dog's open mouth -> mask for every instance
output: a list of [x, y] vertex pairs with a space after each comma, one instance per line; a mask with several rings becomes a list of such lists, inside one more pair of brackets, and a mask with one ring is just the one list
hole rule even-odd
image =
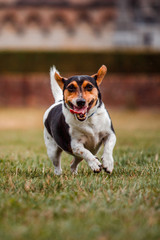
[[72, 114], [76, 114], [76, 116], [79, 121], [83, 121], [87, 118], [87, 114], [92, 106], [92, 105], [94, 101], [93, 99], [89, 104], [90, 105], [86, 106], [81, 107], [81, 108], [74, 105], [70, 102], [69, 101], [70, 111]]

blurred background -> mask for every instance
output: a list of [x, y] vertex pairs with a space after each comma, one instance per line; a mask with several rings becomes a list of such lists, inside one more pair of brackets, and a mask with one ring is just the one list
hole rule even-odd
[[92, 74], [96, 72], [103, 63], [107, 66], [108, 72], [101, 87], [102, 95], [107, 108], [130, 109], [159, 109], [160, 103], [160, 0], [50, 0], [0, 0], [0, 108], [17, 107], [45, 108], [54, 102], [51, 93], [49, 79], [49, 69], [54, 64], [60, 72], [62, 76], [69, 76], [75, 74]]
[[[160, 0], [0, 0], [0, 177], [0, 239], [6, 240], [47, 239], [95, 239], [99, 240], [112, 239], [160, 240], [159, 215], [159, 197], [160, 135]], [[42, 121], [45, 110], [54, 102], [50, 87], [49, 71], [51, 66], [55, 65], [63, 77], [67, 77], [76, 74], [95, 74], [103, 63], [109, 68], [107, 74], [101, 85], [102, 98], [112, 119], [117, 138], [116, 146], [114, 150], [115, 169], [111, 177], [104, 173], [94, 176], [88, 168], [86, 162], [82, 163], [77, 177], [70, 175], [70, 163], [72, 157], [65, 154], [62, 157], [62, 168], [64, 169], [62, 177], [58, 178], [53, 174], [54, 169], [47, 156], [43, 138]], [[102, 155], [102, 150], [98, 156]]]

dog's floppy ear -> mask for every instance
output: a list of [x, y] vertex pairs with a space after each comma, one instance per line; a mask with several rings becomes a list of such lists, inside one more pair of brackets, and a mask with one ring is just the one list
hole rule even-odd
[[92, 75], [91, 77], [95, 78], [98, 86], [100, 85], [107, 71], [107, 67], [104, 65], [103, 64], [96, 74]]
[[55, 71], [55, 76], [54, 74], [55, 79], [62, 90], [63, 90], [64, 84], [65, 79], [66, 80], [68, 80], [62, 77], [56, 72]]

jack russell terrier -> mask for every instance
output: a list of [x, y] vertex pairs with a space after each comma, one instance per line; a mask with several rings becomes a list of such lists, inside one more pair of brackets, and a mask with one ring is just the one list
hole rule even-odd
[[[53, 105], [48, 108], [44, 115], [43, 121], [44, 123], [44, 138], [47, 151], [49, 157], [53, 163], [54, 167], [54, 173], [59, 176], [62, 172], [61, 165], [61, 153], [64, 151], [72, 155], [74, 158], [71, 164], [71, 172], [77, 174], [78, 164], [84, 159], [92, 170], [96, 173], [98, 173], [103, 169], [108, 173], [112, 172], [114, 167], [113, 150], [116, 142], [116, 138], [111, 119], [101, 99], [101, 95], [99, 87], [107, 71], [106, 65], [102, 65], [98, 72], [92, 76], [84, 75], [73, 76], [68, 78], [61, 77], [55, 67], [51, 68], [50, 74], [51, 82], [51, 87], [55, 102]], [[99, 160], [95, 155], [98, 151], [103, 143], [104, 147], [103, 154], [101, 159], [102, 163]]]

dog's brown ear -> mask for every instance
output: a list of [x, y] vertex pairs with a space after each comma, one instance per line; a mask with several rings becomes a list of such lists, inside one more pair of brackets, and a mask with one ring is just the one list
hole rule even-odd
[[100, 85], [107, 71], [107, 67], [104, 65], [103, 64], [96, 74], [92, 75], [91, 77], [95, 78], [98, 86]]
[[64, 84], [64, 82], [66, 79], [62, 77], [56, 72], [55, 73], [55, 77], [54, 75], [55, 79], [62, 90], [63, 90]]

